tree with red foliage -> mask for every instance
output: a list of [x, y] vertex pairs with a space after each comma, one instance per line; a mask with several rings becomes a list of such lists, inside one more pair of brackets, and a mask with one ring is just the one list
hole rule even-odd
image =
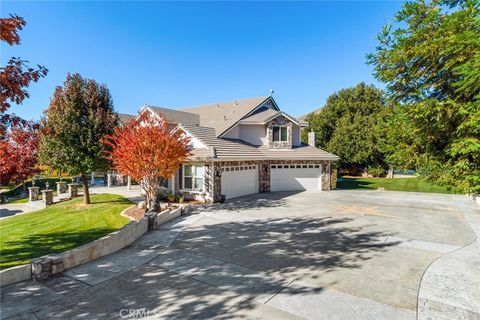
[[190, 139], [184, 135], [180, 130], [171, 130], [168, 121], [164, 120], [159, 120], [147, 114], [142, 114], [138, 120], [133, 119], [123, 126], [115, 128], [114, 134], [107, 137], [104, 142], [107, 146], [111, 147], [111, 151], [107, 151], [107, 159], [111, 160], [114, 167], [118, 172], [129, 176], [138, 181], [146, 196], [146, 201], [147, 209], [151, 207], [153, 197], [157, 191], [161, 181], [169, 178], [174, 175], [180, 164], [188, 158], [189, 152], [187, 147]]
[[24, 181], [40, 171], [37, 165], [39, 138], [39, 124], [32, 122], [25, 122], [23, 123], [14, 125], [8, 132], [5, 140], [0, 140], [0, 184], [5, 185], [12, 183], [19, 183]]
[[[4, 66], [0, 67], [0, 82], [1, 86], [0, 105], [0, 136], [6, 135], [7, 126], [20, 124], [24, 121], [19, 117], [5, 113], [12, 103], [21, 104], [24, 99], [29, 97], [29, 92], [25, 89], [33, 82], [37, 82], [41, 77], [45, 77], [48, 71], [45, 67], [38, 65], [34, 68], [28, 66], [28, 61], [20, 59], [19, 57], [12, 57]], [[12, 14], [9, 18], [0, 18], [0, 41], [4, 41], [11, 46], [20, 44], [20, 39], [18, 31], [23, 29], [26, 24], [25, 20], [21, 17]]]

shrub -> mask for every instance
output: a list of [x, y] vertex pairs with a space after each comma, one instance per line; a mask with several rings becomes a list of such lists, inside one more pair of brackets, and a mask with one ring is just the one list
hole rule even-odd
[[385, 175], [385, 169], [381, 167], [368, 167], [368, 174], [372, 176], [373, 177], [384, 177]]

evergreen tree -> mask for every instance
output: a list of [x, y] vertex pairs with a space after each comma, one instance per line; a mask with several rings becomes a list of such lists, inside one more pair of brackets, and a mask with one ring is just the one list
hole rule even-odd
[[381, 167], [385, 165], [383, 155], [378, 146], [377, 128], [380, 114], [384, 111], [385, 105], [382, 91], [372, 85], [361, 83], [354, 87], [341, 90], [329, 96], [325, 105], [318, 113], [309, 114], [306, 118], [310, 125], [302, 132], [304, 142], [308, 131], [315, 130], [317, 137], [317, 143], [319, 147], [340, 156], [339, 169], [355, 172], [365, 170], [370, 166]]
[[412, 2], [407, 2], [396, 16], [394, 24], [385, 26], [378, 38], [380, 43], [375, 53], [368, 56], [368, 60], [375, 68], [375, 74], [378, 79], [386, 83], [388, 96], [395, 106], [387, 119], [388, 137], [385, 145], [389, 148], [388, 161], [397, 163], [405, 167], [414, 167], [425, 177], [438, 183], [466, 192], [480, 192], [480, 12], [478, 1], [465, 0], [441, 0], [427, 1], [419, 0]]

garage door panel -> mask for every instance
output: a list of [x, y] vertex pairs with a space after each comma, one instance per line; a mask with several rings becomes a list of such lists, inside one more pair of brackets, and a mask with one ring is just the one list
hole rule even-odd
[[321, 168], [283, 168], [279, 169], [273, 168], [271, 170], [271, 191], [286, 191], [309, 190], [321, 190]]
[[241, 168], [235, 167], [223, 168], [222, 172], [221, 183], [222, 187], [221, 191], [226, 197], [228, 199], [245, 195], [256, 193], [258, 192], [257, 166], [247, 166], [242, 169], [244, 170], [238, 170]]

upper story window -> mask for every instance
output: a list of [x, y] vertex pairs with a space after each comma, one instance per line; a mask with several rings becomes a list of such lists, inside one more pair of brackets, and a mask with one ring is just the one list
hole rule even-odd
[[187, 165], [185, 164], [183, 170], [184, 174], [183, 179], [184, 179], [183, 184], [184, 189], [191, 190], [199, 191], [203, 191], [204, 187], [204, 165]]
[[287, 126], [274, 126], [272, 127], [273, 133], [273, 141], [288, 141], [288, 131]]

